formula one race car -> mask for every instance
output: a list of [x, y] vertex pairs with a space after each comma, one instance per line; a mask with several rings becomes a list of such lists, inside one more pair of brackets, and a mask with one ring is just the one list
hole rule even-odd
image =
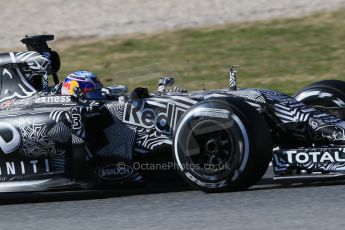
[[[47, 190], [61, 188], [91, 188], [99, 186], [115, 187], [127, 184], [145, 182], [145, 171], [155, 167], [149, 164], [160, 158], [160, 167], [166, 161], [168, 166], [174, 166], [184, 179], [195, 188], [208, 192], [229, 191], [246, 189], [259, 181], [272, 161], [274, 172], [277, 178], [334, 177], [345, 174], [345, 82], [332, 80], [317, 82], [300, 91], [293, 97], [269, 89], [236, 89], [236, 68], [230, 70], [230, 81], [228, 89], [188, 92], [184, 90], [167, 90], [175, 81], [168, 77], [160, 79], [158, 91], [151, 94], [144, 88], [137, 88], [129, 95], [125, 86], [116, 86], [104, 88], [104, 98], [99, 100], [89, 100], [84, 98], [82, 93], [74, 95], [62, 95], [57, 74], [60, 67], [59, 55], [48, 47], [47, 41], [54, 39], [53, 35], [28, 36], [21, 41], [28, 47], [28, 52], [12, 52], [0, 54], [0, 74], [1, 81], [0, 106], [0, 191], [26, 191]], [[49, 87], [47, 81], [49, 75], [53, 76], [55, 86]]]

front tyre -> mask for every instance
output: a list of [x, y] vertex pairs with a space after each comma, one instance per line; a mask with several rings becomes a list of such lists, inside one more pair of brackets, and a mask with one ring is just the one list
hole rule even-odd
[[316, 82], [309, 85], [297, 92], [294, 96], [295, 99], [304, 103], [311, 106], [332, 107], [345, 107], [345, 82], [338, 80], [324, 80], [322, 81]]
[[184, 114], [177, 127], [174, 138], [174, 159], [178, 166], [178, 170], [184, 179], [195, 188], [208, 192], [233, 191], [247, 189], [261, 179], [266, 170], [271, 159], [272, 149], [272, 142], [269, 129], [263, 117], [252, 107], [243, 101], [235, 98], [224, 100], [210, 100], [199, 103]]

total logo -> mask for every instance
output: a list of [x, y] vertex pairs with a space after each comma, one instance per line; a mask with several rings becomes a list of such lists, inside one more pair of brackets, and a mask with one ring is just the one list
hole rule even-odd
[[150, 101], [142, 100], [138, 100], [126, 103], [124, 112], [123, 121], [125, 123], [131, 124], [137, 126], [143, 127], [149, 129], [154, 128], [160, 132], [167, 134], [171, 134], [174, 129], [175, 129], [178, 118], [182, 116], [185, 111], [185, 109], [179, 107], [174, 104], [170, 103], [165, 104], [167, 107], [159, 107], [150, 104]]
[[324, 163], [345, 162], [345, 149], [329, 149], [326, 151], [305, 151], [291, 150], [283, 151], [283, 155], [284, 153], [287, 157], [287, 160], [289, 164], [295, 163], [304, 164], [308, 162], [319, 163]]

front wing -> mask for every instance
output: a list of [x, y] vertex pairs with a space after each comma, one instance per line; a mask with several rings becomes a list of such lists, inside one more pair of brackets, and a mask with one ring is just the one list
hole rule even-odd
[[283, 149], [273, 151], [273, 168], [274, 172], [277, 176], [294, 175], [315, 175], [331, 173], [345, 173], [345, 146], [340, 146], [336, 147], [312, 148]]

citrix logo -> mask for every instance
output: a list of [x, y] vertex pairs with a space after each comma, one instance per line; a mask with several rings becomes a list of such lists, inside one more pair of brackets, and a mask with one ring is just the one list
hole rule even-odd
[[0, 122], [0, 147], [4, 154], [9, 154], [17, 150], [19, 147], [21, 143], [21, 136], [18, 130], [12, 125], [8, 123], [2, 122]]

